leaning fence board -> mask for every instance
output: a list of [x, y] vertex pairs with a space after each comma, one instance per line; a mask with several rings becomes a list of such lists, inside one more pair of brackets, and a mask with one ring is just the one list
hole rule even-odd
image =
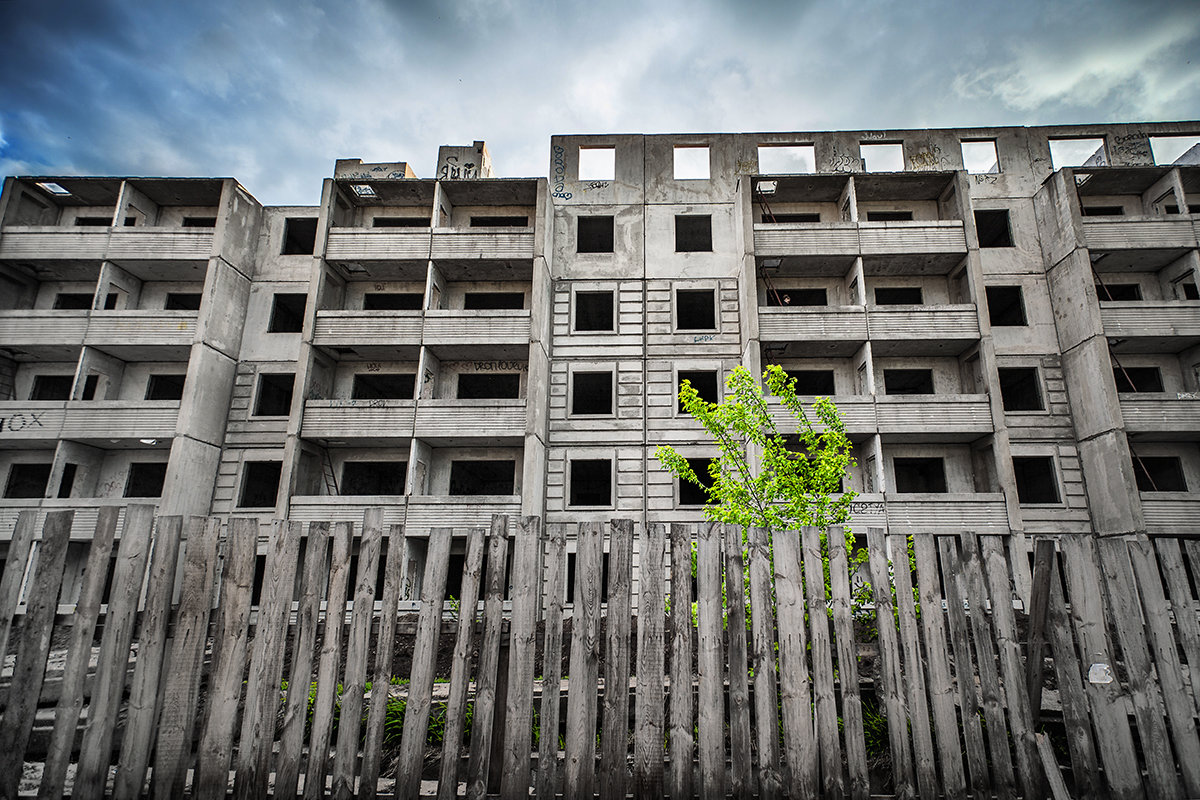
[[431, 705], [434, 678], [452, 532], [451, 528], [434, 528], [430, 532], [424, 576], [422, 583], [418, 626], [412, 653], [412, 662], [397, 771], [395, 793], [398, 798], [415, 798], [418, 792]]
[[105, 792], [112, 749], [112, 741], [124, 687], [137, 608], [150, 547], [154, 507], [137, 504], [127, 509], [112, 582], [112, 587], [91, 702], [88, 709], [72, 797], [84, 799], [101, 796]]
[[919, 794], [930, 800], [939, 792], [926, 689], [926, 682], [921, 649], [917, 628], [916, 614], [906, 536], [893, 534], [887, 537], [892, 561], [905, 687], [913, 746], [913, 755]]
[[502, 605], [505, 593], [508, 546], [507, 533], [508, 517], [496, 514], [492, 520], [489, 542], [487, 573], [487, 590], [484, 603], [484, 630], [476, 676], [476, 691], [472, 722], [467, 781], [467, 798], [482, 798], [487, 794], [490, 781], [490, 772], [503, 619]]
[[798, 530], [776, 531], [774, 538], [774, 550], [778, 623], [780, 684], [785, 755], [793, 787], [808, 797], [817, 794], [818, 764], [810, 695], [810, 675], [807, 664], [807, 640], [804, 617], [805, 611]]
[[[634, 795], [640, 798], [661, 798], [663, 794], [664, 674], [665, 623], [664, 619], [665, 581], [664, 559], [666, 535], [663, 523], [652, 523], [646, 529], [640, 541], [637, 659], [637, 691], [635, 697], [635, 732]], [[547, 796], [539, 783], [539, 796]], [[548, 721], [543, 713], [543, 732]]]
[[948, 800], [957, 800], [966, 796], [966, 782], [962, 764], [962, 749], [959, 738], [959, 725], [955, 710], [955, 688], [950, 676], [949, 661], [946, 645], [945, 621], [942, 609], [942, 597], [935, 546], [932, 535], [924, 533], [913, 535], [921, 608], [920, 618], [928, 664], [929, 683], [928, 688], [942, 778], [942, 788]]
[[[342, 691], [332, 773], [332, 794], [335, 800], [348, 800], [355, 794], [355, 778], [353, 773], [357, 763], [364, 694], [366, 690], [371, 625], [373, 620], [375, 587], [379, 570], [379, 560], [382, 543], [381, 515], [372, 513], [364, 521], [358, 556], [358, 565], [351, 622], [345, 654], [345, 663], [341, 681]], [[444, 578], [449, 547], [437, 562]], [[434, 657], [426, 654], [425, 659], [432, 664]], [[439, 595], [437, 603], [440, 618], [441, 600]]]
[[485, 543], [485, 529], [472, 527], [468, 533], [451, 672], [451, 680], [446, 709], [446, 726], [441, 757], [438, 798], [444, 800], [457, 796], [459, 763], [464, 731], [471, 658], [473, 646]]
[[[784, 793], [780, 769], [779, 727], [773, 603], [773, 569], [770, 552], [769, 533], [765, 527], [750, 528], [749, 565], [753, 646], [752, 665], [754, 679], [755, 741], [758, 754], [758, 789], [762, 800], [775, 800]], [[862, 768], [865, 775], [865, 750]], [[863, 730], [859, 714], [859, 731]]]
[[[73, 511], [48, 512], [45, 520], [24, 621], [18, 636], [18, 646], [7, 706], [0, 722], [0, 796], [6, 800], [16, 797], [22, 772], [23, 758], [33, 726], [37, 703], [44, 680], [54, 618], [63, 577], [69, 534], [74, 515]], [[148, 526], [149, 518], [140, 514], [134, 524], [144, 522]], [[102, 783], [94, 793], [97, 797], [103, 790]]]
[[1049, 785], [1050, 795], [1053, 800], [1070, 800], [1070, 796], [1063, 778], [1051, 745], [1047, 736], [1042, 733], [1036, 733], [1036, 742], [1039, 756]]
[[849, 566], [845, 529], [833, 526], [827, 534], [830, 578], [831, 604], [837, 649], [837, 666], [841, 692], [845, 749], [850, 781], [849, 789], [853, 800], [866, 800], [870, 793], [870, 782], [867, 761], [863, 717], [859, 687], [858, 658], [851, 607]]
[[599, 788], [601, 797], [607, 800], [623, 800], [626, 793], [629, 729], [629, 690], [631, 617], [632, 611], [632, 560], [633, 520], [613, 520], [610, 524], [610, 548], [608, 562], [607, 645], [605, 652], [605, 691], [603, 697], [601, 752], [601, 769], [604, 779]]
[[[390, 686], [391, 670], [403, 567], [404, 539], [404, 526], [392, 524], [385, 540], [386, 553], [377, 640], [361, 765], [359, 772], [359, 797], [363, 800], [376, 800]], [[382, 510], [378, 514], [364, 519], [364, 526], [382, 524]]]
[[801, 538], [811, 648], [814, 703], [816, 715], [816, 731], [820, 761], [823, 792], [828, 799], [840, 798], [845, 794], [838, 726], [838, 713], [834, 689], [832, 655], [824, 574], [824, 562], [819, 529], [810, 526], [802, 529]]
[[1189, 581], [1178, 540], [1162, 537], [1154, 540], [1170, 601], [1172, 607], [1182, 649], [1188, 665], [1188, 674], [1195, 711], [1200, 711], [1200, 606], [1189, 587]]
[[0, 655], [8, 653], [8, 642], [15, 613], [19, 603], [32, 545], [37, 528], [37, 510], [25, 510], [19, 512], [16, 524], [6, 552], [3, 574], [0, 578]]
[[514, 544], [512, 609], [510, 629], [510, 655], [505, 719], [504, 751], [501, 795], [507, 798], [528, 797], [530, 781], [530, 757], [532, 745], [533, 710], [533, 684], [535, 669], [536, 631], [540, 590], [542, 538], [540, 517], [526, 516], [519, 520]]
[[740, 528], [733, 525], [725, 525], [726, 555], [725, 574], [728, 644], [728, 688], [730, 759], [730, 792], [734, 798], [749, 798], [756, 793], [753, 783], [749, 686], [746, 605], [746, 593], [744, 581], [744, 561], [742, 552]]
[[721, 569], [719, 523], [708, 522], [700, 524], [697, 557], [697, 600], [699, 633], [697, 654], [698, 674], [698, 727], [700, 794], [701, 800], [716, 800], [724, 797], [725, 758], [724, 749], [725, 727], [723, 694], [724, 682], [724, 663], [722, 643], [723, 621], [721, 595]]
[[251, 596], [254, 574], [258, 527], [257, 519], [236, 518], [229, 521], [218, 612], [218, 623], [208, 687], [206, 714], [197, 754], [197, 768], [193, 783], [193, 795], [196, 800], [224, 800], [227, 794], [232, 741], [246, 663]]
[[669, 766], [667, 789], [670, 797], [691, 797], [694, 754], [692, 672], [693, 634], [691, 576], [691, 560], [694, 526], [672, 522], [670, 532], [671, 539], [670, 606], [671, 651], [669, 713]]
[[911, 797], [914, 791], [912, 753], [906, 722], [908, 714], [904, 698], [900, 650], [894, 614], [886, 544], [883, 529], [868, 527], [868, 542], [869, 564], [875, 601], [876, 625], [879, 637], [879, 675], [887, 720], [892, 761], [894, 789], [900, 797]]
[[62, 797], [67, 769], [83, 704], [83, 688], [89, 660], [117, 524], [119, 507], [107, 506], [100, 509], [89, 551], [81, 589], [72, 619], [70, 639], [61, 683], [62, 689], [55, 712], [53, 728], [45, 759], [39, 797], [56, 798]]
[[566, 728], [566, 757], [564, 775], [564, 795], [568, 797], [592, 797], [594, 790], [596, 719], [596, 688], [598, 676], [600, 609], [600, 581], [603, 553], [603, 529], [599, 523], [581, 523], [578, 530], [571, 646]]
[[1039, 720], [1042, 710], [1042, 697], [1044, 678], [1047, 610], [1052, 563], [1055, 557], [1055, 546], [1052, 539], [1040, 537], [1035, 542], [1034, 565], [1029, 610], [1029, 629], [1027, 635], [1026, 669], [1025, 678], [1030, 707], [1035, 727]]

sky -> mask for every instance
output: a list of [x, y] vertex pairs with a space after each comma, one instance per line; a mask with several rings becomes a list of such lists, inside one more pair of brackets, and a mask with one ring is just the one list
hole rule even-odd
[[263, 203], [315, 205], [336, 158], [408, 162], [420, 178], [433, 176], [439, 145], [487, 140], [498, 176], [546, 176], [551, 134], [922, 128], [1200, 119], [1200, 3], [1190, 0], [1064, 2], [1060, 0], [856, 0], [846, 3], [772, 0], [615, 0], [327, 0], [0, 0], [0, 175], [141, 175], [234, 177]]

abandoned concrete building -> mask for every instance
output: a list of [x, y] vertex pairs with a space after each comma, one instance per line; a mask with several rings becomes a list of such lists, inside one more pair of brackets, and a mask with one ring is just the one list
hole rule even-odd
[[338, 160], [317, 207], [264, 207], [232, 178], [8, 177], [0, 205], [0, 538], [9, 537], [19, 510], [77, 508], [75, 537], [87, 537], [100, 505], [153, 502], [164, 513], [359, 521], [368, 506], [412, 530], [486, 525], [493, 513], [540, 514], [550, 523], [630, 517], [642, 522], [700, 520], [700, 493], [676, 483], [652, 456], [664, 441], [701, 460], [716, 452], [678, 407], [677, 386], [684, 377], [713, 399], [733, 366], [779, 363], [798, 378], [802, 394], [834, 396], [856, 447], [854, 528], [1047, 533], [1181, 533], [1200, 520], [1200, 212], [1200, 122], [1060, 127], [692, 135], [565, 135], [551, 138], [548, 178], [494, 178], [485, 144], [441, 148], [434, 178], [418, 179], [409, 164]]

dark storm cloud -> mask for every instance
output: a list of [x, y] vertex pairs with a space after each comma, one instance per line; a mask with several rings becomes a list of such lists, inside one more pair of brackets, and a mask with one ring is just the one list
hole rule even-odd
[[263, 2], [0, 1], [0, 173], [38, 173], [235, 175], [265, 203], [313, 203], [335, 157], [411, 161], [418, 175], [432, 175], [437, 145], [486, 139], [502, 175], [544, 175], [549, 134], [557, 132], [755, 130], [951, 126], [1195, 118], [1200, 116], [1200, 74], [1190, 60], [1200, 49], [1200, 18], [1192, 3], [999, 2], [981, 3], [862, 0], [852, 3], [670, 0], [602, 3], [561, 0], [376, 0]]

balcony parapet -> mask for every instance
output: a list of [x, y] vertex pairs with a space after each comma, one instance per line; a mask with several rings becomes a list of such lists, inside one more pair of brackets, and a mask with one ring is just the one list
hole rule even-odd
[[403, 311], [319, 310], [316, 314], [314, 333], [314, 344], [325, 346], [351, 346], [357, 344], [391, 344], [420, 346], [424, 321], [420, 311]]
[[425, 313], [422, 339], [425, 344], [444, 345], [481, 344], [528, 345], [530, 340], [530, 312], [525, 310], [431, 310]]
[[84, 340], [85, 345], [102, 347], [106, 346], [190, 346], [195, 338], [198, 311], [135, 310], [95, 311], [90, 315]]
[[1098, 220], [1083, 219], [1082, 224], [1085, 242], [1089, 249], [1106, 250], [1158, 249], [1197, 248], [1197, 235], [1191, 220], [1186, 217], [1169, 218], [1157, 217], [1121, 217], [1112, 219]]
[[502, 230], [460, 230], [434, 229], [432, 233], [431, 258], [435, 260], [516, 260], [532, 259], [534, 254], [534, 236], [532, 228]]
[[1200, 438], [1200, 393], [1164, 393], [1121, 395], [1120, 402], [1125, 430], [1130, 433], [1172, 433], [1184, 438]]
[[0, 405], [0, 446], [14, 446], [40, 440], [66, 439], [99, 443], [144, 439], [169, 439], [174, 436], [180, 405], [179, 401], [2, 401]]
[[1100, 313], [1105, 335], [1111, 338], [1127, 339], [1136, 338], [1154, 338], [1180, 336], [1185, 337], [1200, 337], [1200, 301], [1167, 300], [1163, 301], [1100, 301]]
[[206, 261], [212, 254], [215, 234], [212, 229], [143, 227], [93, 228], [68, 228], [53, 226], [6, 226], [0, 234], [0, 260], [41, 261], [98, 261], [107, 259], [117, 261]]
[[[973, 438], [993, 432], [990, 404], [986, 395], [943, 395], [924, 396], [848, 395], [830, 397], [840, 412], [847, 433], [851, 435], [887, 434], [916, 436], [926, 440], [948, 441], [965, 437]], [[798, 427], [791, 416], [776, 399], [768, 402], [782, 433], [795, 433]], [[801, 400], [807, 411], [816, 397], [802, 396]], [[809, 418], [815, 422], [815, 417], [810, 413]]]
[[527, 407], [525, 399], [455, 400], [422, 400], [417, 404], [414, 427], [414, 435], [427, 440], [462, 440], [474, 438], [519, 440], [523, 437], [526, 427]]
[[800, 308], [762, 307], [758, 309], [760, 339], [765, 342], [784, 341], [826, 341], [831, 340], [865, 342], [867, 338], [867, 315], [865, 306], [838, 306], [834, 307], [804, 307]]
[[967, 248], [963, 223], [958, 220], [932, 220], [928, 221], [805, 223], [758, 223], [753, 226], [756, 257], [819, 256], [856, 256], [932, 254], [966, 254]]
[[1200, 492], [1141, 492], [1140, 496], [1147, 532], [1151, 534], [1170, 535], [1194, 535], [1196, 528], [1196, 520], [1200, 518]]
[[376, 229], [332, 228], [329, 233], [326, 249], [326, 260], [338, 262], [403, 261], [427, 261], [430, 257], [432, 236], [429, 228], [399, 229]]
[[7, 347], [22, 349], [51, 347], [81, 347], [88, 327], [89, 311], [38, 310], [0, 310], [0, 341]]
[[372, 440], [412, 438], [416, 401], [373, 399], [369, 400], [306, 400], [301, 434], [306, 438], [347, 440], [362, 439]]

